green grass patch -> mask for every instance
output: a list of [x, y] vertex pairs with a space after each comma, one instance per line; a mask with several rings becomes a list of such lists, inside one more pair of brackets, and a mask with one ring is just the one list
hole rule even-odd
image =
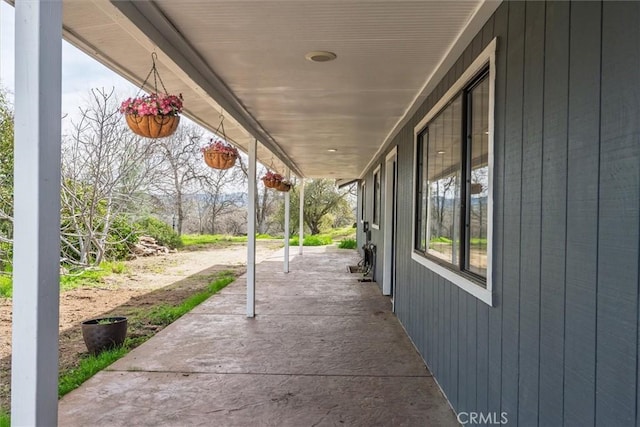
[[[60, 275], [60, 287], [61, 291], [66, 291], [86, 286], [97, 286], [103, 284], [103, 277], [113, 274], [124, 274], [128, 272], [125, 263], [120, 261], [113, 262], [102, 262], [99, 268], [94, 268], [72, 273]], [[12, 278], [7, 275], [0, 275], [0, 297], [8, 298], [12, 298]]]
[[[303, 246], [320, 246], [329, 245], [333, 243], [331, 236], [324, 234], [320, 234], [316, 235], [309, 235], [305, 236], [303, 242]], [[290, 245], [295, 246], [299, 245], [299, 236], [296, 236], [290, 239]]]
[[0, 427], [10, 427], [10, 415], [7, 413], [6, 413], [4, 409], [0, 408]]
[[274, 236], [267, 234], [257, 234], [256, 237], [256, 239], [261, 240], [271, 240], [280, 239], [281, 237]]
[[183, 246], [187, 247], [211, 245], [220, 243], [229, 242], [247, 242], [247, 236], [237, 236], [223, 235], [217, 234], [215, 235], [182, 235], [181, 237], [183, 244]]
[[209, 244], [218, 243], [220, 239], [213, 235], [194, 235], [182, 234], [181, 239], [184, 247], [192, 246]]
[[[128, 321], [132, 324], [150, 323], [165, 326], [171, 323], [235, 280], [234, 272], [226, 271], [221, 271], [204, 291], [195, 294], [185, 300], [178, 306], [160, 305], [147, 310], [139, 310], [128, 315]], [[105, 351], [95, 356], [89, 355], [81, 361], [77, 367], [61, 373], [59, 377], [59, 388], [58, 393], [60, 397], [79, 387], [83, 383], [94, 375], [125, 355], [131, 350], [144, 342], [154, 335], [150, 334], [133, 338], [127, 338], [122, 346], [114, 349]], [[1, 423], [0, 427], [5, 427]]]
[[444, 237], [440, 236], [442, 237], [431, 238], [430, 243], [442, 243], [451, 244], [452, 242], [452, 240], [448, 238]]
[[352, 227], [344, 227], [340, 228], [336, 228], [332, 229], [325, 234], [329, 235], [333, 240], [355, 239], [356, 232], [356, 228]]
[[[181, 236], [182, 242], [184, 247], [194, 247], [212, 245], [231, 242], [234, 243], [241, 243], [249, 241], [247, 236], [234, 236], [218, 234], [213, 235], [209, 234], [203, 235], [186, 234]], [[255, 239], [262, 240], [270, 240], [277, 239], [279, 238], [268, 234], [257, 234]]]
[[90, 270], [85, 270], [78, 273], [73, 273], [61, 275], [60, 280], [60, 287], [63, 292], [81, 287], [97, 286], [103, 284], [102, 278], [110, 274], [110, 271], [101, 269], [88, 269]]
[[470, 240], [470, 244], [473, 245], [482, 246], [486, 246], [487, 244], [487, 238], [471, 238]]
[[100, 268], [115, 274], [123, 274], [128, 272], [128, 270], [124, 262], [120, 261], [116, 261], [110, 262], [104, 262], [100, 264]]
[[248, 237], [246, 236], [225, 236], [226, 241], [233, 242], [246, 242], [248, 241]]
[[4, 275], [0, 275], [0, 297], [9, 298], [13, 297], [12, 296], [12, 280], [11, 276]]
[[95, 356], [90, 355], [81, 361], [77, 367], [61, 374], [59, 378], [58, 392], [59, 398], [80, 386], [84, 382], [129, 352], [130, 349], [126, 341], [124, 345], [117, 348], [105, 351]]
[[104, 283], [103, 278], [112, 274], [123, 274], [127, 272], [126, 265], [122, 262], [116, 261], [114, 262], [105, 262], [101, 263], [99, 268], [93, 268], [81, 271], [77, 273], [71, 273], [60, 276], [60, 287], [62, 291], [66, 291], [82, 287], [98, 286]]
[[340, 241], [338, 248], [345, 249], [354, 249], [357, 247], [357, 243], [355, 239], [348, 238]]
[[150, 322], [159, 325], [167, 325], [173, 322], [222, 289], [235, 280], [234, 276], [226, 274], [219, 277], [213, 282], [203, 291], [193, 295], [184, 301], [179, 306], [161, 305], [157, 306], [152, 309], [147, 316]]
[[[453, 240], [446, 237], [440, 236], [442, 237], [432, 238], [429, 243], [441, 243], [450, 244], [454, 243], [454, 242]], [[487, 239], [485, 238], [471, 238], [470, 240], [470, 244], [476, 246], [486, 246], [487, 244]], [[456, 240], [455, 243], [459, 245], [459, 240]]]

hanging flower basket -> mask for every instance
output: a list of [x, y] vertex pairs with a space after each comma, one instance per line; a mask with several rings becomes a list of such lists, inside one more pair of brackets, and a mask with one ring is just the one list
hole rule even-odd
[[214, 151], [203, 151], [204, 159], [207, 165], [212, 168], [221, 170], [228, 169], [234, 166], [237, 158], [237, 156], [227, 154]]
[[280, 174], [269, 171], [261, 178], [266, 188], [272, 188], [279, 191], [286, 192], [290, 191], [292, 184]]
[[279, 191], [284, 192], [289, 192], [292, 186], [292, 185], [284, 180], [282, 181], [280, 181], [275, 188], [276, 189]]
[[133, 114], [126, 114], [125, 117], [128, 125], [132, 132], [138, 135], [149, 138], [162, 138], [172, 135], [176, 130], [180, 120], [180, 116], [165, 116], [161, 115], [151, 116], [141, 116]]
[[278, 173], [274, 173], [270, 171], [266, 171], [268, 172], [262, 177], [263, 184], [264, 182], [265, 187], [277, 189], [280, 184], [284, 179], [284, 177]]
[[277, 187], [279, 182], [275, 180], [262, 178], [265, 187], [270, 188], [275, 188]]
[[233, 146], [220, 140], [211, 139], [209, 144], [201, 149], [203, 153], [206, 164], [212, 168], [221, 170], [228, 169], [234, 166], [238, 155], [237, 149]]
[[[151, 94], [127, 99], [120, 105], [120, 112], [125, 115], [126, 121], [132, 132], [138, 135], [149, 138], [160, 138], [169, 136], [173, 134], [177, 128], [180, 120], [179, 114], [183, 111], [183, 100], [182, 95], [169, 95], [156, 68], [155, 60], [157, 56], [154, 52], [152, 55], [152, 68], [143, 83], [139, 92], [145, 87], [150, 76], [153, 74], [154, 84], [154, 90]], [[157, 85], [159, 80], [165, 93], [159, 93]]]

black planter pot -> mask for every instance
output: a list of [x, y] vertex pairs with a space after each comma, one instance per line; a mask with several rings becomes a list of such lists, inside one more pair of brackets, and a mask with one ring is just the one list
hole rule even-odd
[[105, 350], [113, 348], [122, 345], [126, 337], [127, 327], [127, 317], [106, 317], [93, 319], [82, 322], [82, 332], [85, 344], [91, 354], [96, 355]]

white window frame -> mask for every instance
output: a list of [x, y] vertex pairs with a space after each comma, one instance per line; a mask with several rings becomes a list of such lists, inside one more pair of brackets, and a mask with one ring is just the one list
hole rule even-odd
[[[412, 233], [411, 252], [413, 260], [434, 272], [490, 306], [493, 306], [493, 259], [492, 255], [493, 249], [493, 189], [494, 147], [494, 120], [495, 98], [495, 56], [497, 41], [495, 37], [484, 50], [465, 71], [462, 75], [425, 116], [414, 129], [413, 182], [414, 182], [413, 197]], [[421, 255], [415, 251], [416, 221], [416, 196], [418, 187], [416, 166], [417, 158], [418, 136], [435, 116], [472, 81], [473, 77], [489, 64], [489, 78], [488, 159], [489, 178], [488, 208], [487, 241], [487, 266], [486, 287], [481, 286], [472, 280]]]
[[[372, 188], [373, 186], [372, 208], [372, 214], [371, 227], [374, 229], [379, 230], [382, 213], [381, 205], [382, 199], [382, 192], [381, 185], [382, 187], [381, 172], [381, 163], [374, 169], [373, 173]], [[378, 206], [376, 206], [376, 175], [377, 175], [380, 182], [379, 183], [377, 190], [379, 193], [378, 202]], [[375, 222], [376, 211], [376, 207], [378, 208], [378, 217], [377, 219], [378, 223]]]
[[360, 222], [363, 223], [366, 221], [366, 182], [362, 181], [360, 189], [361, 190], [361, 194], [360, 203], [361, 203], [359, 215], [360, 215]]

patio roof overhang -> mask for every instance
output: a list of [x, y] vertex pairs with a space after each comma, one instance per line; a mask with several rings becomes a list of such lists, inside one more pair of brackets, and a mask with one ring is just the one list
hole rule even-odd
[[[211, 131], [217, 128], [223, 110], [227, 137], [246, 152], [253, 138], [259, 141], [257, 157], [262, 163], [281, 172], [287, 167], [298, 176], [351, 180], [361, 178], [376, 157], [394, 137], [497, 7], [500, 1], [361, 1], [341, 0], [319, 1], [248, 1], [226, 0], [204, 1], [153, 1], [63, 0], [63, 34], [65, 39], [136, 85], [140, 85], [149, 71], [152, 51], [158, 54], [158, 65], [166, 86], [171, 92], [184, 94], [187, 117]], [[336, 52], [337, 60], [325, 63], [314, 63], [305, 59], [305, 53], [318, 50]]]

